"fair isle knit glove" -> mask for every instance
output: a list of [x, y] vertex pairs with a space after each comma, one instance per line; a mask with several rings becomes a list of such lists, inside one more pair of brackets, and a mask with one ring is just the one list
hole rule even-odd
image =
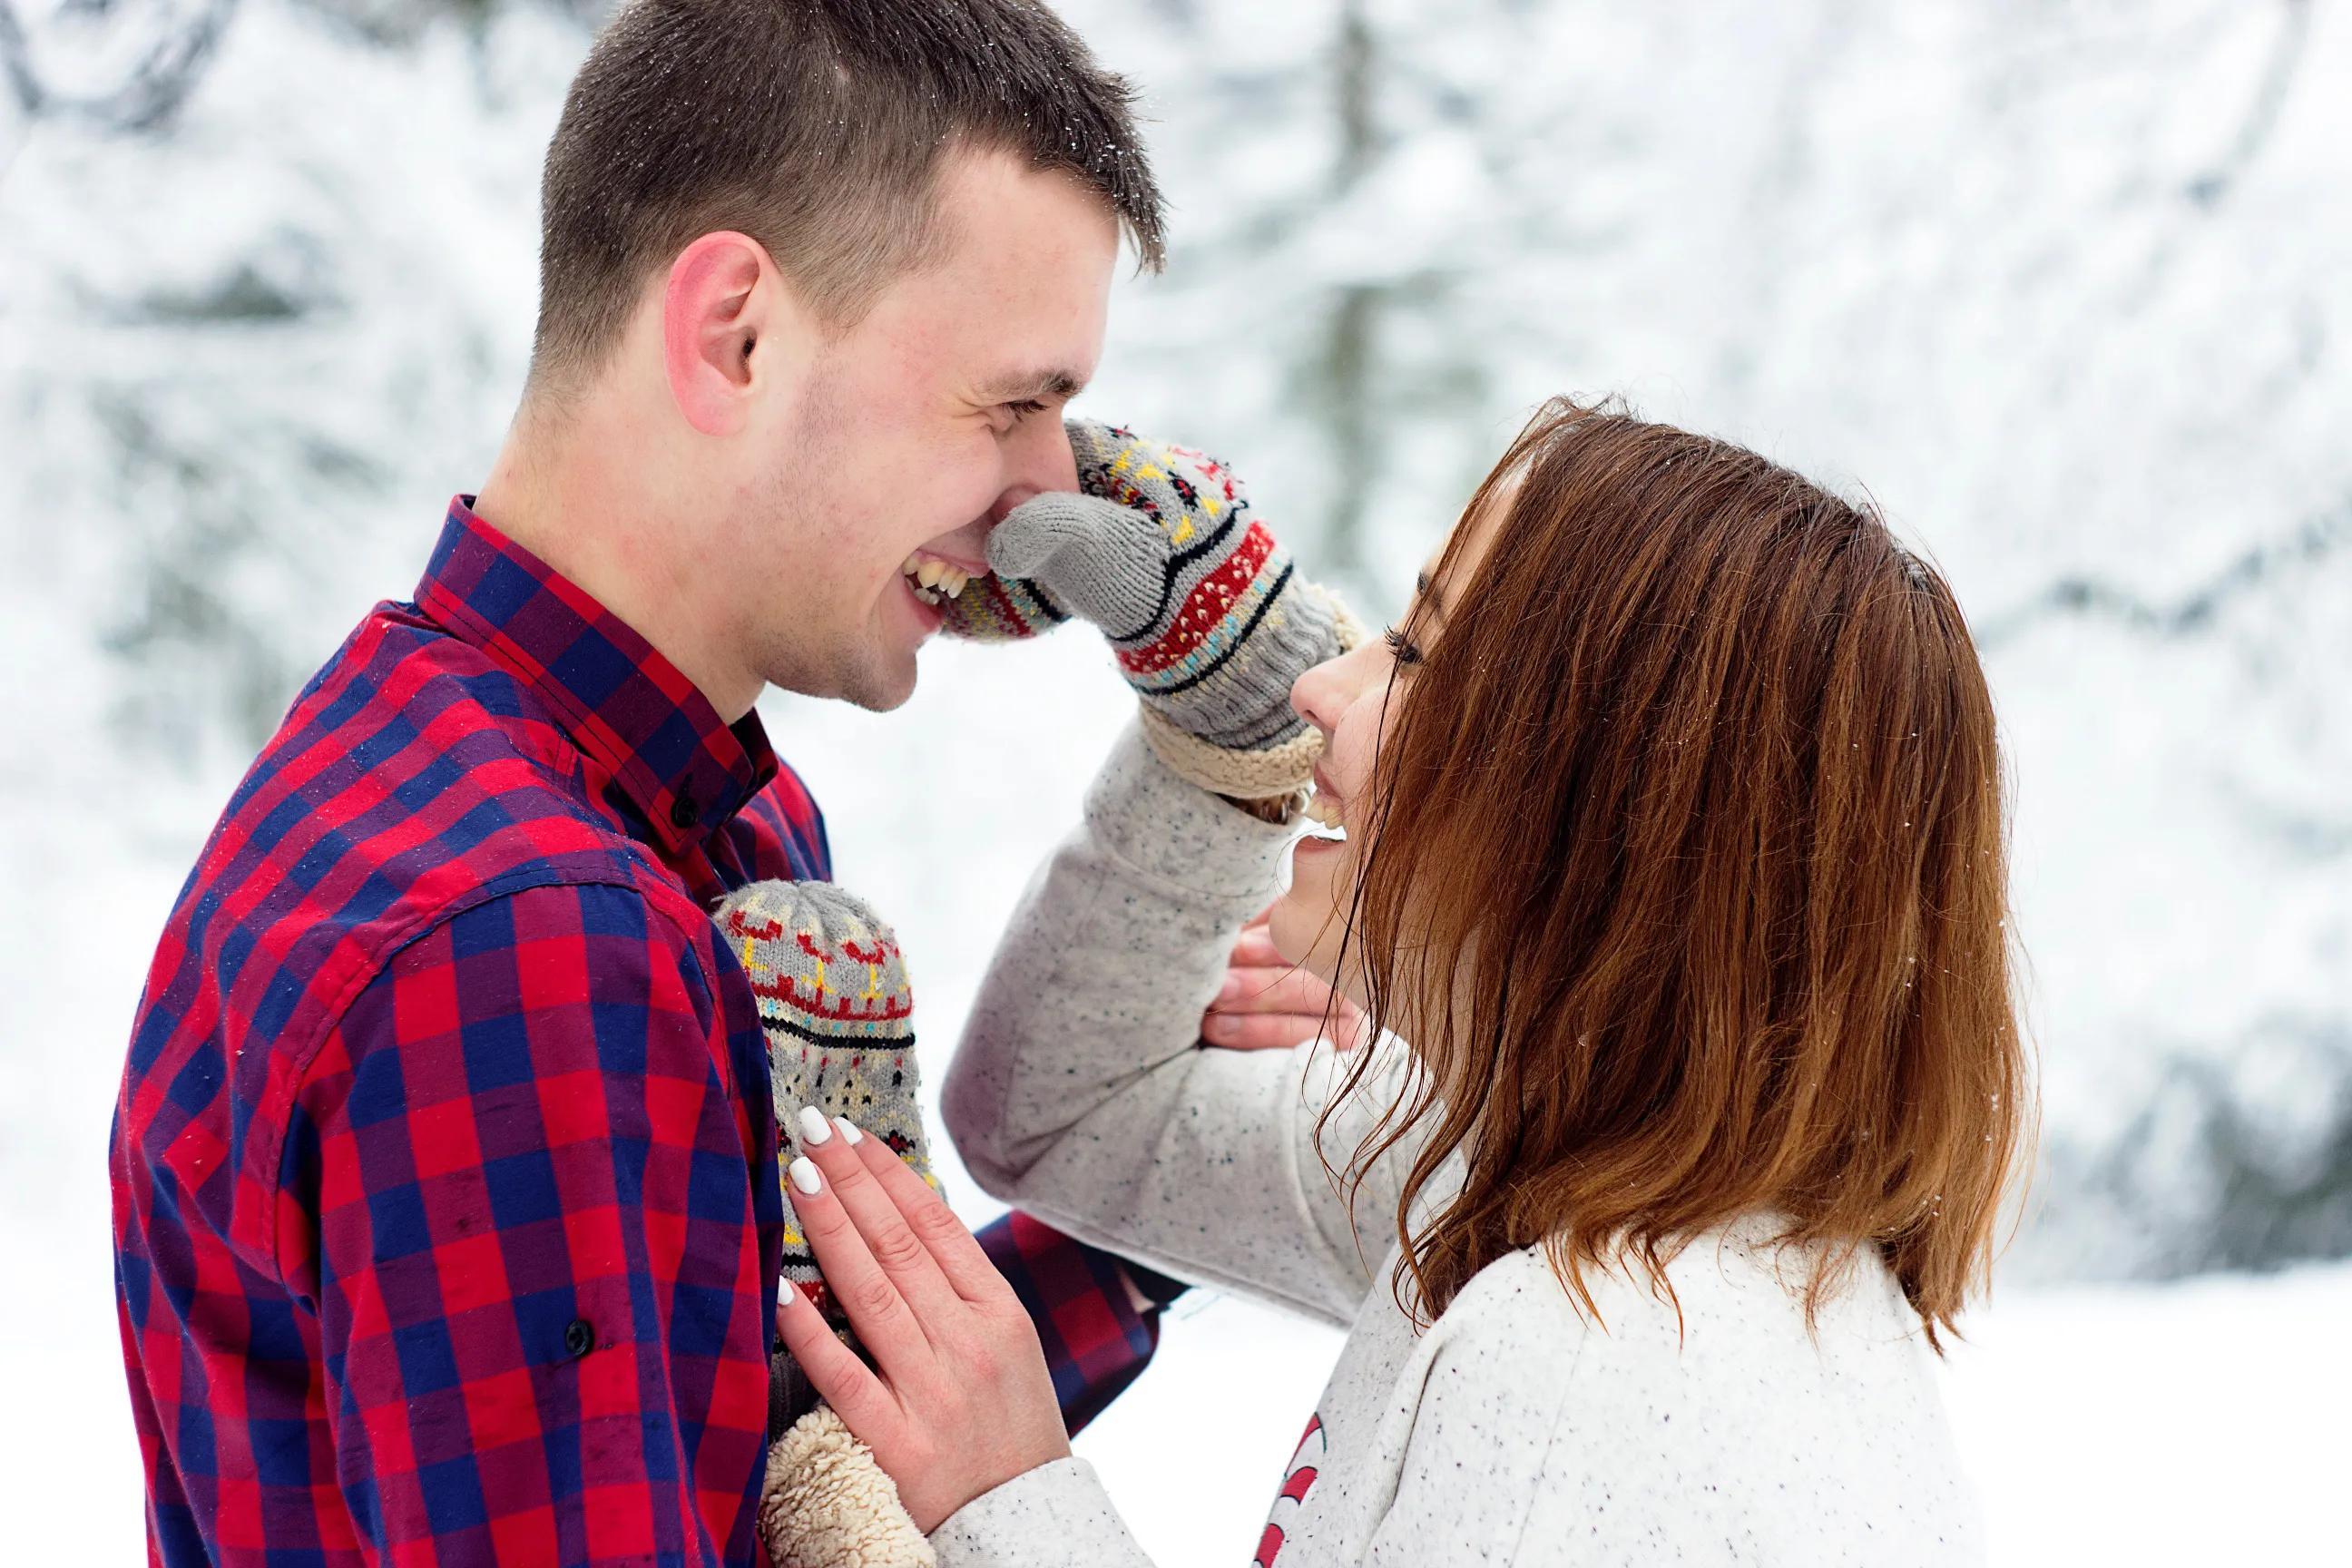
[[[751, 978], [770, 1056], [772, 1099], [780, 1131], [779, 1173], [802, 1149], [801, 1109], [847, 1118], [865, 1135], [879, 1137], [936, 1188], [918, 1107], [911, 992], [895, 933], [866, 904], [830, 883], [764, 881], [738, 889], [720, 904], [714, 918]], [[894, 1483], [813, 1389], [791, 1355], [779, 1346], [772, 1359], [769, 1459], [759, 1506], [760, 1532], [776, 1568], [934, 1568], [936, 1554], [903, 1508]], [[803, 1237], [787, 1218], [780, 1288], [803, 1290], [852, 1350], [858, 1347]]]
[[1323, 742], [1290, 707], [1290, 687], [1305, 670], [1357, 645], [1362, 631], [1335, 595], [1298, 576], [1291, 558], [1253, 512], [1245, 489], [1228, 468], [1201, 453], [1088, 420], [1067, 422], [1081, 491], [1041, 494], [1011, 511], [989, 537], [992, 576], [977, 581], [950, 606], [949, 631], [987, 639], [1035, 635], [1075, 615], [1102, 628], [1143, 705], [1145, 734], [1162, 761], [1180, 775], [1214, 793], [1247, 802], [1296, 798], [1307, 785]]

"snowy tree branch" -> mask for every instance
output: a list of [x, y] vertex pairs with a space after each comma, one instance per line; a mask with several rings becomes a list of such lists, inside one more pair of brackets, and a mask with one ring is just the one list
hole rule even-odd
[[2055, 616], [2096, 617], [2159, 636], [2180, 636], [2204, 628], [2230, 604], [2292, 568], [2310, 566], [2352, 542], [2352, 501], [2311, 521], [2284, 538], [2262, 543], [2240, 555], [2197, 589], [2166, 605], [2152, 604], [2123, 586], [2081, 574], [2061, 578], [2021, 606], [1988, 620], [1979, 629], [1979, 640], [1988, 647], [1999, 646]]
[[10, 0], [0, 0], [0, 71], [5, 71], [10, 89], [21, 109], [28, 115], [39, 112], [42, 96], [39, 81], [33, 72], [25, 34]]
[[2217, 204], [2258, 156], [2277, 124], [2305, 51], [2310, 29], [2311, 0], [2284, 0], [2284, 16], [2254, 100], [2232, 144], [2214, 168], [2190, 181], [2187, 194], [2200, 205], [2209, 207]]
[[207, 0], [193, 17], [165, 16], [155, 37], [120, 82], [97, 92], [63, 91], [50, 85], [34, 62], [27, 34], [13, 0], [0, 0], [0, 65], [20, 106], [30, 115], [75, 115], [114, 132], [146, 132], [165, 123], [185, 100], [202, 77], [236, 6], [237, 0]]

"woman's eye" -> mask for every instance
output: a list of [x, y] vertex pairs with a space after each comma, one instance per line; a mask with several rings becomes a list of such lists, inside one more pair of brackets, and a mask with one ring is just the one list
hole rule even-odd
[[1028, 416], [1044, 412], [1046, 405], [1041, 401], [1034, 398], [1015, 401], [1002, 405], [1011, 412], [1016, 424]]
[[1420, 648], [1409, 641], [1401, 628], [1393, 626], [1385, 630], [1383, 637], [1397, 664], [1409, 666], [1420, 663], [1423, 658]]

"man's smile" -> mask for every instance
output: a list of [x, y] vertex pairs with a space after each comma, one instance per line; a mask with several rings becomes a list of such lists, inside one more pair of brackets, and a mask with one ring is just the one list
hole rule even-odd
[[972, 578], [987, 575], [987, 568], [944, 558], [925, 549], [908, 556], [899, 570], [918, 602], [932, 608], [961, 596]]

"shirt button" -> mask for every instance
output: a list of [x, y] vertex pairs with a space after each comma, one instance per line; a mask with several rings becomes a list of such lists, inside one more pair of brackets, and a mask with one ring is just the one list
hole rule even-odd
[[690, 795], [679, 795], [675, 797], [670, 812], [670, 817], [675, 826], [681, 830], [692, 829], [699, 821], [699, 809], [698, 804]]
[[575, 1319], [567, 1327], [564, 1337], [566, 1350], [574, 1359], [583, 1357], [592, 1351], [594, 1345], [594, 1331], [590, 1322], [584, 1319]]

